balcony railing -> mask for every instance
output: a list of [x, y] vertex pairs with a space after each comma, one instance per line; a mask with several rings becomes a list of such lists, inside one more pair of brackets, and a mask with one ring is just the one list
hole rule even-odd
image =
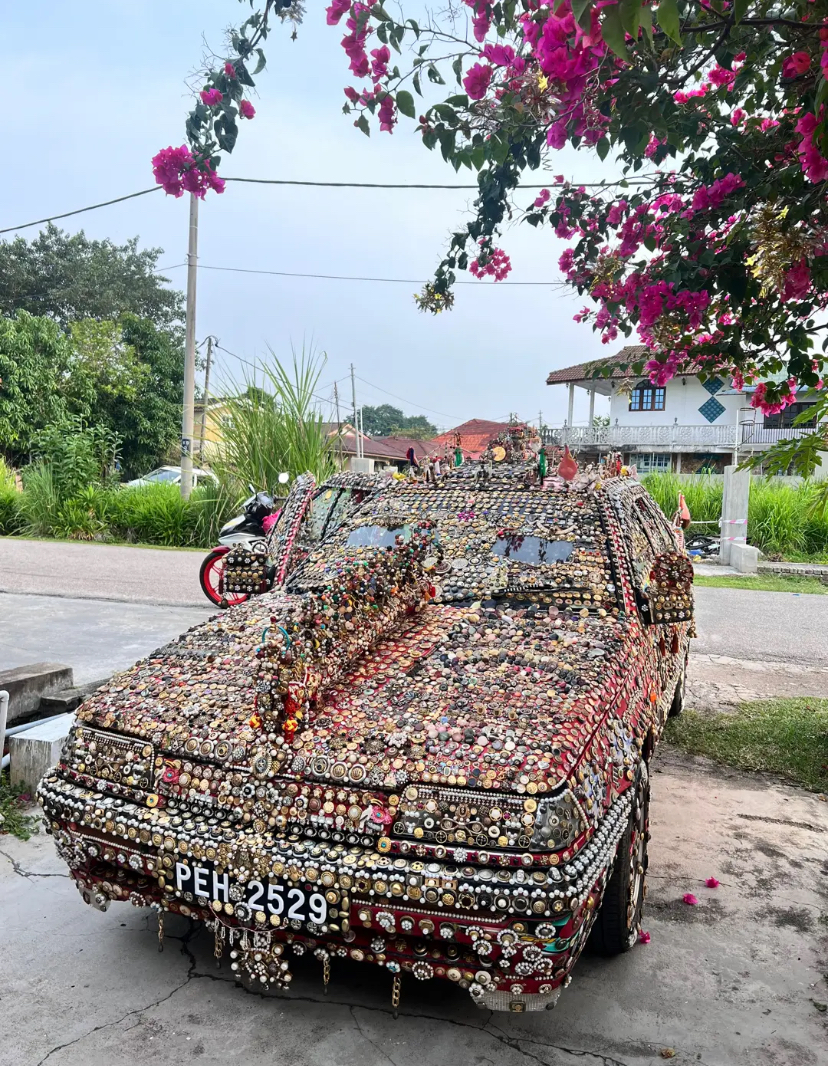
[[738, 448], [758, 448], [767, 447], [780, 440], [798, 438], [812, 431], [814, 427], [766, 428], [760, 425], [748, 424], [737, 425], [732, 423], [719, 425], [632, 425], [543, 427], [541, 434], [544, 444], [568, 446], [574, 450], [588, 448], [631, 450], [663, 449], [689, 451], [707, 449], [729, 449]]

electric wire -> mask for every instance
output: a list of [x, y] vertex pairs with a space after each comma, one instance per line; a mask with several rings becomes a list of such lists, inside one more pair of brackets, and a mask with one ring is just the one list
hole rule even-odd
[[[398, 190], [479, 190], [478, 184], [398, 183], [337, 182], [309, 181], [294, 179], [269, 179], [228, 177], [223, 180], [238, 183], [325, 188], [381, 189]], [[0, 229], [0, 235], [32, 227], [95, 210], [162, 190], [160, 185], [152, 187], [77, 209], [44, 217], [40, 219]], [[632, 187], [650, 183], [655, 179], [642, 176], [620, 179], [614, 182], [598, 182], [586, 183], [573, 181], [569, 184], [592, 188]], [[544, 184], [519, 185], [515, 191], [522, 189], [532, 190], [547, 188], [556, 184], [551, 181]]]
[[[253, 268], [241, 268], [211, 265], [199, 263], [198, 270], [205, 270], [301, 278], [379, 283], [394, 283], [416, 285], [423, 285], [423, 278], [414, 279], [322, 274], [302, 272], [279, 271]], [[560, 280], [540, 281], [510, 281], [488, 282], [458, 280], [454, 284], [482, 287], [501, 286], [566, 288], [566, 283]], [[166, 272], [178, 267], [165, 267]], [[177, 266], [186, 266], [185, 263]]]

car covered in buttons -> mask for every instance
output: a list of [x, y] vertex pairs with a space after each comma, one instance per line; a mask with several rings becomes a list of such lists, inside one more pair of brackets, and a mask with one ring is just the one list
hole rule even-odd
[[609, 461], [577, 473], [570, 458], [548, 475], [545, 454], [512, 439], [473, 462], [433, 464], [405, 480], [339, 475], [319, 490], [308, 475], [293, 484], [272, 550], [280, 577], [276, 588], [198, 625], [105, 684], [82, 705], [59, 762], [38, 788], [46, 823], [86, 902], [105, 910], [113, 900], [156, 909], [162, 938], [164, 915], [171, 910], [206, 924], [237, 977], [262, 989], [289, 986], [291, 955], [311, 955], [326, 985], [340, 957], [386, 969], [395, 1009], [404, 980], [443, 979], [468, 991], [479, 1006], [519, 1012], [553, 1007], [586, 943], [605, 956], [626, 952], [638, 941], [647, 869], [649, 761], [669, 714], [680, 712], [692, 619], [692, 573], [680, 536], [635, 478]]

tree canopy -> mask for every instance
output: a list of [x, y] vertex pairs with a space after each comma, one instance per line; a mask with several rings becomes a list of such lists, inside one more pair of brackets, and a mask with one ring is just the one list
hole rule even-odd
[[30, 242], [21, 237], [0, 242], [0, 314], [13, 315], [19, 311], [52, 318], [65, 328], [70, 322], [86, 318], [115, 321], [126, 312], [151, 320], [157, 328], [170, 328], [181, 321], [183, 314], [182, 293], [165, 287], [169, 280], [156, 274], [157, 261], [163, 250], [156, 248], [139, 249], [137, 236], [118, 246], [109, 240], [91, 240], [82, 231], [71, 235], [51, 223]]
[[[342, 43], [351, 76], [344, 109], [361, 132], [393, 132], [401, 116], [414, 122], [426, 149], [438, 149], [449, 165], [477, 172], [479, 191], [469, 222], [454, 234], [432, 280], [417, 298], [421, 309], [435, 313], [450, 308], [458, 269], [499, 282], [512, 266], [498, 242], [504, 223], [517, 218], [572, 242], [559, 263], [566, 282], [589, 301], [577, 315], [609, 343], [636, 332], [651, 354], [630, 368], [662, 384], [678, 372], [730, 374], [737, 389], [750, 385], [751, 405], [765, 413], [776, 413], [810, 391], [820, 417], [828, 413], [828, 391], [822, 388], [827, 331], [828, 263], [826, 184], [828, 177], [828, 0], [566, 0], [544, 5], [537, 0], [466, 0], [420, 22], [402, 12], [395, 18], [381, 4], [331, 0], [327, 23], [344, 27]], [[174, 195], [195, 183], [203, 196], [223, 152], [233, 151], [246, 88], [265, 61], [261, 46], [274, 15], [299, 21], [303, 5], [279, 0], [251, 0], [252, 16], [228, 37], [228, 57], [204, 70], [204, 88], [187, 124], [189, 161], [177, 156], [175, 175], [157, 170], [157, 179]], [[545, 166], [567, 144], [613, 162], [614, 172], [596, 188], [555, 178], [536, 195], [518, 202], [522, 177]], [[812, 469], [825, 442], [821, 429], [776, 450], [780, 468], [795, 459], [804, 472]]]
[[375, 436], [385, 436], [396, 435], [409, 437], [415, 439], [428, 440], [437, 435], [437, 429], [424, 415], [407, 416], [403, 414], [402, 410], [388, 404], [376, 406], [365, 405], [361, 408], [362, 426], [365, 433]]

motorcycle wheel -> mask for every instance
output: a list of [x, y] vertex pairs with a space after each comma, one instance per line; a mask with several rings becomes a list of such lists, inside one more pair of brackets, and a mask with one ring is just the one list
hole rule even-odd
[[206, 597], [214, 604], [223, 609], [235, 606], [244, 602], [250, 597], [246, 593], [225, 593], [223, 586], [224, 568], [224, 557], [229, 551], [229, 547], [219, 547], [214, 549], [206, 556], [201, 565], [199, 577], [201, 587]]

